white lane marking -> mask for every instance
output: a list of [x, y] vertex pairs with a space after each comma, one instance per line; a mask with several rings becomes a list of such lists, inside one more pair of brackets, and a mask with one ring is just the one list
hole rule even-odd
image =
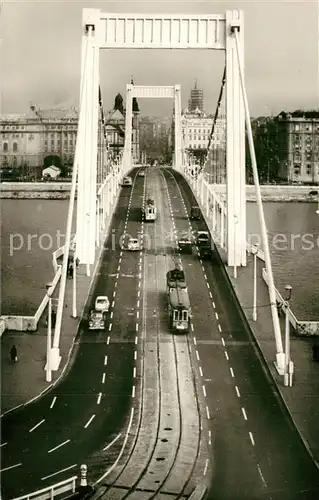
[[139, 289], [138, 291], [138, 297], [140, 297], [140, 293], [141, 293]]
[[191, 328], [193, 332], [194, 330], [194, 326], [191, 322]]
[[95, 414], [93, 415], [92, 416], [85, 425], [84, 428], [87, 428], [93, 420], [95, 418]]
[[215, 311], [215, 316], [218, 321], [219, 318], [217, 311], [216, 313]]
[[252, 434], [249, 430], [249, 434], [253, 447], [255, 444], [254, 439]]
[[139, 317], [139, 311], [136, 312], [137, 320]]
[[138, 342], [138, 337], [136, 335], [135, 340], [135, 344], [139, 343]]
[[105, 355], [104, 362], [104, 366], [107, 365], [108, 357], [109, 356]]
[[132, 390], [132, 397], [135, 397], [135, 385], [133, 385]]
[[213, 308], [217, 307], [216, 306], [214, 302], [213, 303]]
[[137, 351], [134, 351], [134, 360], [138, 359], [137, 358]]
[[133, 370], [133, 378], [137, 377], [136, 376], [136, 367], [134, 367]]
[[42, 419], [41, 421], [32, 428], [29, 430], [29, 434], [30, 433], [32, 432], [44, 422], [45, 422], [45, 419]]
[[207, 280], [207, 276], [204, 272], [204, 276], [205, 280]]
[[122, 257], [123, 253], [122, 249], [120, 252], [120, 257]]
[[238, 388], [239, 387], [235, 386], [236, 392], [238, 397], [240, 397], [240, 393]]
[[106, 374], [104, 373], [103, 372], [102, 380], [102, 384], [106, 383], [105, 382], [105, 378]]
[[196, 354], [197, 360], [199, 360], [199, 358], [200, 360], [198, 351], [196, 348]]
[[193, 340], [194, 344], [197, 345], [196, 337], [194, 337]]
[[22, 463], [18, 463], [20, 464], [17, 464], [7, 467], [3, 469], [0, 469], [0, 472], [3, 472], [7, 470], [11, 470], [10, 469], [18, 467], [22, 465]]
[[244, 407], [241, 408], [245, 421], [246, 420], [247, 422], [247, 415]]
[[113, 292], [113, 297], [117, 296], [116, 295], [116, 291]]
[[101, 399], [102, 395], [101, 391], [98, 396], [97, 403], [98, 404], [100, 404]]
[[267, 487], [267, 484], [263, 475], [259, 464], [257, 464], [258, 471], [262, 481], [265, 487]]
[[56, 401], [57, 397], [55, 396], [52, 401], [50, 407], [50, 409], [52, 409]]
[[202, 387], [205, 398], [206, 396], [206, 389], [204, 384]]
[[9, 443], [5, 442], [1, 444], [0, 447], [0, 448], [8, 444]]
[[110, 314], [110, 317], [112, 320], [113, 316], [113, 310]]
[[136, 331], [138, 331], [138, 323], [136, 323]]
[[208, 431], [209, 439], [209, 445], [211, 445], [211, 430]]
[[222, 329], [220, 325], [221, 324], [218, 324], [218, 328], [221, 333]]
[[140, 300], [137, 300], [137, 308], [141, 307], [140, 306]]
[[109, 325], [109, 331], [113, 330], [112, 329], [112, 321]]
[[107, 339], [107, 346], [109, 344], [110, 340], [110, 336], [108, 336]]
[[[120, 264], [122, 259], [121, 258], [120, 256], [119, 260], [119, 264]], [[120, 266], [119, 265], [119, 267], [120, 267]]]
[[200, 375], [203, 376], [203, 374], [201, 366], [199, 367]]
[[208, 459], [206, 459], [205, 464], [205, 466], [203, 474], [205, 476], [207, 472], [208, 464]]
[[210, 290], [209, 294], [211, 299], [212, 299], [212, 294]]
[[67, 440], [55, 447], [49, 450], [48, 453], [50, 453], [56, 450], [61, 447], [70, 442], [70, 439]]
[[[115, 287], [117, 287], [118, 283], [116, 281], [115, 283]], [[115, 291], [115, 293], [116, 293], [116, 292]]]
[[227, 351], [226, 350], [224, 351], [226, 359], [229, 360], [229, 357]]
[[225, 347], [225, 341], [223, 337], [222, 336], [221, 340], [224, 347]]
[[49, 475], [42, 478], [41, 479], [42, 481], [52, 477], [61, 473], [69, 470], [77, 466], [77, 464], [75, 464], [73, 465], [58, 471], [54, 473]]
[[232, 367], [230, 367], [230, 372], [232, 377], [234, 378], [234, 373]]
[[111, 306], [113, 308], [114, 308], [115, 302], [113, 299]]
[[206, 406], [206, 409], [207, 419], [210, 419], [210, 415], [208, 406]]
[[103, 450], [104, 451], [105, 451], [110, 447], [118, 440], [121, 435], [121, 433], [119, 433], [118, 436], [113, 439]]

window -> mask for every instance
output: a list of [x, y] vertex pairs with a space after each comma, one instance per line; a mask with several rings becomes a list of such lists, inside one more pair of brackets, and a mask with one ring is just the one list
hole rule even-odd
[[13, 142], [13, 152], [17, 152], [18, 150], [18, 144], [15, 142]]
[[312, 166], [311, 164], [307, 164], [306, 169], [306, 171], [307, 175], [311, 175], [312, 171]]
[[8, 143], [5, 142], [3, 145], [3, 152], [8, 152]]
[[299, 124], [295, 124], [294, 130], [296, 131], [296, 132], [300, 130]]
[[294, 174], [298, 176], [299, 174], [300, 176], [301, 170], [301, 166], [299, 165], [294, 165]]
[[305, 130], [311, 132], [312, 130], [312, 125], [310, 124], [306, 124], [305, 126]]

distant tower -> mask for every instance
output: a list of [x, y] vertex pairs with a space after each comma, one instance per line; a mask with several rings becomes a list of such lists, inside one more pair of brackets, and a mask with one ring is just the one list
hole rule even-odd
[[[134, 96], [132, 102], [133, 121], [132, 124], [132, 158], [134, 163], [138, 163], [140, 158], [140, 147], [140, 143], [139, 145], [140, 139], [140, 129], [139, 118], [140, 112], [137, 100]], [[131, 80], [131, 85], [135, 85], [132, 77]]]
[[197, 88], [197, 80], [195, 80], [195, 84], [194, 87], [195, 88], [190, 91], [190, 97], [189, 101], [188, 106], [189, 111], [192, 112], [196, 110], [197, 108], [201, 111], [203, 112], [203, 90]]

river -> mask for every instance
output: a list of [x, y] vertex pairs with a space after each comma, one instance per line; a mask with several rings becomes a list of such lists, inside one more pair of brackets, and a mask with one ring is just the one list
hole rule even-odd
[[[53, 278], [52, 252], [63, 243], [67, 212], [68, 200], [15, 200], [8, 199], [2, 200], [1, 245], [1, 314], [34, 314], [45, 292], [45, 285]], [[317, 205], [313, 203], [267, 202], [264, 206], [276, 287], [282, 293], [286, 284], [293, 286], [291, 307], [299, 320], [319, 320], [319, 217], [316, 213]], [[253, 244], [260, 235], [258, 216], [256, 203], [251, 202], [247, 204], [247, 237]]]

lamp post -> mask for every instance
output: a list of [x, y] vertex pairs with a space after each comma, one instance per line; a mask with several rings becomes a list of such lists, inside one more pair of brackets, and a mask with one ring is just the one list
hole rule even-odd
[[290, 377], [290, 373], [292, 376], [292, 369], [290, 359], [290, 333], [289, 310], [289, 301], [291, 297], [292, 289], [291, 285], [285, 285], [285, 289], [287, 293], [285, 299], [285, 355], [284, 378], [284, 386], [292, 386], [292, 377]]
[[316, 212], [319, 216], [319, 188], [318, 190], [318, 204]]
[[50, 363], [51, 353], [51, 348], [52, 326], [52, 292], [51, 287], [52, 289], [52, 284], [51, 282], [46, 284], [47, 293], [48, 297], [48, 314], [47, 335], [47, 352], [46, 373], [46, 381], [51, 383], [52, 379], [51, 362]]
[[[236, 256], [236, 224], [238, 224], [238, 218], [236, 214], [234, 214], [234, 263], [233, 276], [236, 280], [237, 278], [237, 273]], [[223, 212], [221, 212], [221, 216], [223, 217]]]
[[257, 260], [258, 248], [257, 244], [252, 246], [251, 251], [253, 255], [253, 306], [253, 320], [256, 321], [257, 319]]

